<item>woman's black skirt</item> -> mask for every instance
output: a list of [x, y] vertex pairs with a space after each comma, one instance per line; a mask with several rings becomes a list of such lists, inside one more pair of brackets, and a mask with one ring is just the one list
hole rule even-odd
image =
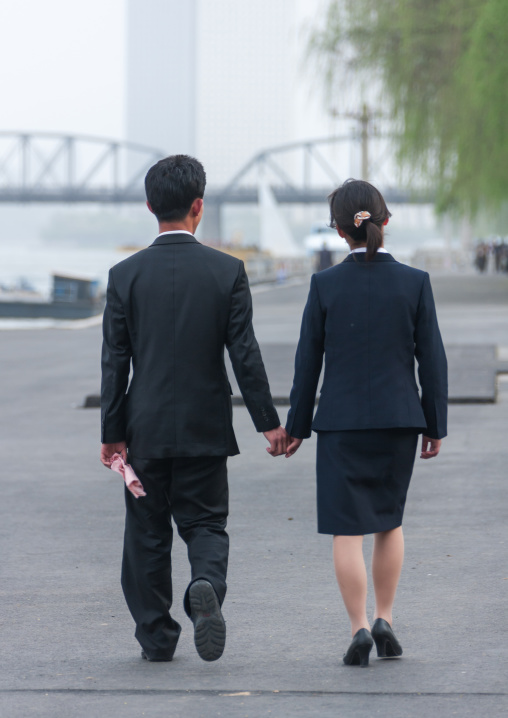
[[391, 530], [401, 525], [407, 493], [414, 465], [418, 436], [416, 429], [371, 429], [373, 430], [323, 431], [318, 432], [317, 452], [317, 495], [318, 533], [336, 535], [361, 535]]

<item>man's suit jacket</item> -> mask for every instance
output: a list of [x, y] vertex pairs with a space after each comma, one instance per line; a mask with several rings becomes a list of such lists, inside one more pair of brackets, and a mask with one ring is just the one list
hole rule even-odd
[[[429, 277], [427, 273], [399, 263], [388, 253], [377, 253], [370, 263], [365, 261], [365, 253], [350, 254], [341, 264], [312, 276], [309, 296], [302, 320], [301, 334], [295, 361], [295, 373], [286, 428], [289, 434], [297, 438], [309, 438], [312, 429], [319, 431], [396, 428], [414, 428], [437, 440], [447, 435], [447, 361], [439, 329]], [[324, 379], [317, 411], [313, 419], [316, 392], [324, 355], [325, 359]], [[421, 400], [415, 378], [415, 356], [418, 363], [419, 380], [422, 392]]]
[[[245, 269], [240, 260], [200, 244], [192, 235], [182, 233], [160, 235], [152, 245], [114, 266], [110, 271], [103, 325], [102, 376], [101, 403], [103, 444], [126, 440], [129, 451], [135, 458], [160, 458], [176, 456], [221, 456], [238, 454], [238, 449], [232, 425], [231, 389], [224, 363], [224, 348], [227, 347], [240, 389], [257, 430], [266, 431], [279, 426], [280, 422], [273, 404], [263, 363], [252, 325], [252, 302]], [[131, 359], [133, 374], [128, 388]]]

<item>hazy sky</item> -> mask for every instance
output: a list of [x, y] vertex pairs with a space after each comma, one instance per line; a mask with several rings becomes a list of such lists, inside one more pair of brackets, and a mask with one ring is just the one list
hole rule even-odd
[[3, 0], [0, 6], [0, 130], [46, 130], [90, 134], [116, 138], [124, 135], [124, 96], [125, 0]]
[[[0, 130], [41, 130], [80, 133], [117, 138], [125, 136], [124, 110], [125, 104], [126, 0], [3, 0], [0, 5]], [[299, 12], [314, 16], [326, 0], [298, 0]], [[251, 0], [230, 0], [235, 4]]]

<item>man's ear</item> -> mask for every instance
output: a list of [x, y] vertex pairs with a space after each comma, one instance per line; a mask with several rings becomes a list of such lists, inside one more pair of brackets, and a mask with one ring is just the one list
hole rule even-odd
[[387, 225], [389, 221], [389, 217], [387, 217], [383, 223], [383, 226], [386, 226]]
[[149, 211], [153, 214], [154, 214], [154, 212], [148, 200], [146, 201], [146, 205]]
[[203, 206], [203, 200], [202, 198], [198, 198], [193, 201], [193, 202], [191, 206], [191, 215], [194, 217], [198, 217], [200, 214], [202, 210]]

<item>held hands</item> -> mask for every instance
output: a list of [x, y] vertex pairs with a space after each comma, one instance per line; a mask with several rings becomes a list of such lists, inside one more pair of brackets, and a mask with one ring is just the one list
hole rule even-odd
[[127, 450], [126, 441], [114, 443], [108, 444], [102, 444], [101, 449], [100, 456], [100, 460], [107, 468], [111, 468], [112, 458], [115, 453], [117, 453], [121, 455], [125, 463], [127, 463]]
[[298, 449], [304, 439], [297, 439], [290, 436], [281, 425], [277, 428], [263, 433], [265, 437], [271, 445], [266, 450], [273, 457], [279, 456], [284, 454], [289, 459]]
[[423, 435], [422, 438], [422, 448], [420, 458], [423, 459], [429, 459], [434, 457], [438, 455], [442, 443], [440, 439], [434, 439]]
[[289, 440], [289, 436], [283, 427], [281, 425], [275, 429], [273, 429], [262, 433], [271, 445], [265, 449], [269, 454], [274, 457], [285, 454]]

